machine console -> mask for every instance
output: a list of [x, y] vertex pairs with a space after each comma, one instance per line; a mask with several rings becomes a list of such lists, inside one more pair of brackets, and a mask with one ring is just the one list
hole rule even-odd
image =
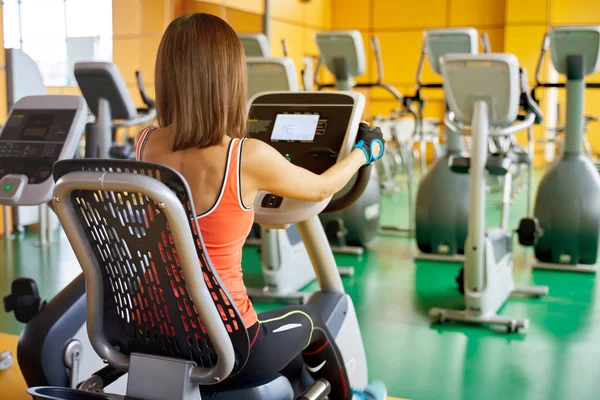
[[[250, 102], [248, 128], [249, 137], [264, 141], [279, 151], [287, 160], [316, 174], [321, 174], [350, 152], [354, 143], [364, 107], [364, 98], [361, 94], [350, 92], [271, 92], [257, 95]], [[318, 203], [281, 198], [269, 193], [260, 193], [255, 204], [256, 222], [265, 225], [275, 225], [295, 223], [305, 220], [321, 212], [327, 205], [330, 199]]]
[[0, 135], [0, 203], [7, 205], [36, 205], [50, 200], [53, 186], [51, 177], [53, 164], [60, 159], [73, 156], [85, 127], [86, 117], [86, 104], [81, 96], [30, 96], [19, 100], [15, 105]]
[[499, 127], [509, 125], [515, 121], [518, 114], [520, 95], [520, 79], [518, 58], [511, 54], [482, 54], [478, 55], [458, 54], [449, 54], [442, 57], [440, 61], [445, 95], [450, 110], [456, 114], [456, 120], [468, 126], [471, 122], [475, 103], [482, 100], [488, 103], [489, 110], [490, 124]]
[[565, 26], [561, 27], [554, 27], [550, 32], [550, 39], [552, 59], [555, 68], [560, 74], [567, 75], [567, 56], [578, 55], [583, 55], [585, 58], [584, 73], [586, 76], [592, 74], [600, 69], [600, 26]]
[[241, 42], [245, 52], [246, 57], [270, 57], [270, 48], [268, 39], [266, 35], [262, 33], [251, 33], [249, 34], [239, 34], [238, 36]]
[[336, 74], [336, 59], [346, 59], [349, 74], [352, 78], [362, 75], [366, 69], [366, 58], [362, 35], [358, 30], [350, 30], [348, 31], [338, 31], [320, 32], [314, 35], [324, 64], [332, 73]]
[[274, 58], [252, 57], [246, 57], [247, 69], [247, 94], [249, 99], [258, 93], [262, 92], [279, 91], [299, 91], [296, 69], [293, 61], [289, 58]]
[[447, 54], [456, 53], [478, 54], [478, 31], [474, 28], [447, 28], [445, 29], [432, 29], [424, 32], [424, 41], [429, 61], [432, 68], [437, 74], [441, 75], [439, 58]]

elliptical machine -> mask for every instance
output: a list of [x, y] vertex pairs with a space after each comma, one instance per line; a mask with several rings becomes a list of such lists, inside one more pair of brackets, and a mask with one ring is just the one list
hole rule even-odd
[[444, 83], [445, 94], [450, 111], [445, 115], [445, 124], [456, 133], [472, 136], [472, 150], [471, 157], [454, 156], [450, 158], [450, 166], [453, 171], [460, 173], [468, 172], [470, 188], [469, 197], [470, 218], [465, 246], [465, 260], [463, 286], [466, 310], [462, 311], [449, 309], [431, 308], [429, 315], [440, 323], [449, 320], [475, 324], [501, 325], [506, 327], [507, 332], [515, 332], [528, 326], [528, 320], [498, 316], [498, 312], [510, 295], [516, 293], [529, 296], [540, 297], [548, 293], [548, 287], [517, 287], [513, 279], [512, 233], [502, 228], [491, 228], [486, 230], [485, 217], [486, 196], [485, 189], [485, 170], [494, 175], [510, 174], [512, 159], [505, 154], [488, 156], [488, 138], [494, 136], [505, 137], [531, 126], [538, 116], [535, 104], [529, 104], [522, 121], [517, 122], [521, 90], [521, 84], [526, 78], [520, 79], [519, 62], [514, 55], [506, 54], [467, 55], [461, 54], [451, 54], [442, 57], [440, 62]]
[[[368, 88], [379, 87], [389, 92], [401, 104], [402, 96], [393, 86], [382, 83], [383, 70], [378, 40], [373, 38], [373, 47], [377, 62], [379, 75], [376, 82], [368, 83], [357, 83], [353, 80], [364, 73], [366, 68], [366, 58], [362, 34], [358, 31], [338, 31], [320, 32], [314, 35], [321, 55], [314, 74], [317, 90], [332, 88], [342, 91], [350, 91], [357, 88]], [[339, 253], [362, 254], [364, 248], [376, 239], [380, 224], [380, 205], [381, 189], [377, 172], [375, 168], [368, 186], [361, 197], [351, 206], [340, 212], [324, 214], [320, 216], [326, 230], [328, 238], [334, 252]], [[335, 84], [326, 84], [318, 82], [317, 78], [322, 64], [335, 75]], [[338, 195], [343, 195], [346, 190], [342, 190]]]
[[[450, 158], [463, 152], [460, 136], [446, 127], [446, 152], [436, 160], [432, 167], [424, 173], [424, 154], [421, 155], [423, 176], [417, 192], [415, 214], [415, 235], [418, 251], [414, 259], [459, 262], [464, 260], [464, 245], [467, 235], [469, 208], [469, 176], [452, 172], [449, 163]], [[421, 77], [426, 55], [434, 72], [441, 75], [440, 58], [445, 55], [455, 53], [477, 54], [479, 38], [477, 30], [473, 28], [464, 29], [437, 29], [425, 31], [421, 54], [417, 71], [417, 90], [413, 97], [405, 97], [408, 107], [417, 107], [421, 127], [419, 140], [422, 154], [424, 150], [423, 116], [424, 100], [421, 95], [422, 89], [442, 89], [442, 83], [422, 83]]]
[[[567, 88], [565, 141], [563, 154], [548, 170], [539, 184], [534, 211], [534, 218], [526, 218], [521, 221], [518, 231], [520, 243], [526, 246], [533, 246], [538, 262], [533, 264], [533, 268], [592, 273], [596, 273], [596, 264], [598, 256], [600, 236], [600, 209], [597, 205], [600, 194], [600, 178], [594, 165], [586, 155], [582, 154], [582, 138], [584, 131], [584, 100], [586, 87], [600, 88], [600, 84], [585, 83], [585, 77], [600, 69], [600, 26], [583, 26], [579, 27], [554, 27], [544, 37], [536, 81], [532, 94], [535, 99], [535, 90], [540, 87], [551, 88]], [[541, 62], [550, 45], [554, 69], [567, 77], [566, 83], [541, 83], [539, 77]]]

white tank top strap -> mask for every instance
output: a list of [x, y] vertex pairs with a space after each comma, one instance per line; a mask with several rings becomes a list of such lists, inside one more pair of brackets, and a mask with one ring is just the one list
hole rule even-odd
[[249, 211], [252, 209], [252, 205], [249, 207], [245, 205], [243, 201], [241, 176], [242, 172], [242, 156], [243, 146], [247, 138], [242, 138], [238, 147], [238, 154], [236, 170], [236, 186], [237, 196], [240, 208], [245, 211]]

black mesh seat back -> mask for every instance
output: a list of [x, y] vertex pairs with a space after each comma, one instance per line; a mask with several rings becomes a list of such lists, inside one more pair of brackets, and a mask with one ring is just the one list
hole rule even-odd
[[[193, 360], [201, 367], [211, 368], [216, 362], [216, 353], [188, 292], [166, 216], [157, 201], [137, 192], [123, 192], [78, 190], [72, 192], [70, 201], [78, 212], [79, 222], [83, 227], [102, 271], [104, 296], [104, 324], [106, 337], [124, 353], [138, 352]], [[88, 160], [63, 160], [55, 164], [53, 174], [56, 181], [66, 174], [77, 171], [103, 171], [140, 174], [159, 180], [172, 190], [181, 201], [190, 222], [190, 233], [193, 237], [204, 279], [234, 346], [236, 360], [231, 376], [235, 375], [245, 365], [249, 350], [248, 334], [238, 310], [211, 264], [198, 228], [190, 190], [184, 178], [174, 170], [158, 164], [134, 161]]]

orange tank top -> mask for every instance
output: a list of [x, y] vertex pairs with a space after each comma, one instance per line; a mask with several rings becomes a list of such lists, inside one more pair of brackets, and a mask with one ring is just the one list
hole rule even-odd
[[[242, 258], [242, 248], [251, 229], [254, 219], [254, 208], [244, 205], [241, 194], [241, 155], [245, 139], [232, 139], [229, 145], [225, 170], [220, 191], [216, 200], [209, 210], [197, 215], [198, 223], [206, 249], [214, 267], [235, 303], [242, 317], [247, 328], [258, 322], [257, 314], [253, 307], [244, 284], [241, 264]], [[141, 160], [145, 143], [149, 134], [154, 128], [146, 128], [139, 137], [136, 147], [136, 159]]]

